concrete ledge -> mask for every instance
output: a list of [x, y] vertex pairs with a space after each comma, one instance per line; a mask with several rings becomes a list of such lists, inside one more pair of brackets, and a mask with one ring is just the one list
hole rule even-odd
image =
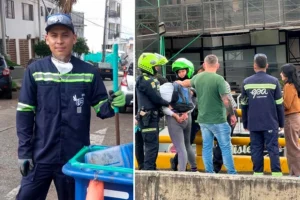
[[245, 175], [234, 175], [212, 174], [185, 172], [155, 171], [141, 171], [135, 170], [135, 200], [141, 200], [145, 199], [150, 200], [192, 200], [196, 199], [207, 200], [283, 200], [300, 199], [300, 178], [284, 177], [259, 176]]

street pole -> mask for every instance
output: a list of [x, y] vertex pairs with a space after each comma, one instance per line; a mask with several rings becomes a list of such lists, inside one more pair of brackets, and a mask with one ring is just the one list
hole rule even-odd
[[106, 36], [107, 22], [108, 8], [108, 4], [109, 0], [106, 0], [105, 5], [105, 11], [104, 26], [103, 40], [102, 53], [102, 61], [101, 61], [102, 63], [105, 62], [105, 58], [106, 48], [105, 49], [106, 45]]
[[[118, 46], [119, 45], [115, 44], [113, 46], [113, 90], [114, 92], [118, 91]], [[115, 120], [116, 138], [116, 145], [120, 145], [120, 136], [119, 119], [119, 108], [117, 107], [114, 108], [115, 114]]]
[[39, 40], [41, 41], [42, 40], [41, 35], [41, 18], [40, 20], [41, 16], [41, 11], [40, 0], [36, 0], [38, 1], [38, 22], [39, 36]]
[[6, 33], [5, 20], [5, 16], [6, 12], [5, 11], [4, 0], [0, 0], [0, 9], [1, 13], [0, 11], [1, 19], [1, 26], [2, 32], [1, 30], [2, 36], [2, 46], [3, 52], [1, 52], [5, 55], [7, 54], [6, 45]]

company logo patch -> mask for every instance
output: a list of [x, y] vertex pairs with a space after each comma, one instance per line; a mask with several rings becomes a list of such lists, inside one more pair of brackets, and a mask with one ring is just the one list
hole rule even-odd
[[258, 98], [266, 98], [268, 94], [267, 89], [253, 89], [250, 93], [252, 94], [253, 98], [253, 99]]
[[77, 107], [77, 113], [82, 113], [82, 107], [84, 103], [84, 98], [85, 94], [82, 94], [80, 99], [79, 97], [78, 99], [77, 95], [75, 95], [73, 96], [73, 100], [75, 103]]

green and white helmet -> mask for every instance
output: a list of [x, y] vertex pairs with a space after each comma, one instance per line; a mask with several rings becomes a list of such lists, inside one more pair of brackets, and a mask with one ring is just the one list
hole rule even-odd
[[193, 76], [194, 72], [194, 66], [192, 62], [184, 58], [181, 58], [177, 59], [177, 60], [173, 62], [172, 67], [172, 71], [176, 73], [178, 70], [187, 69], [187, 76], [189, 79]]
[[154, 75], [154, 71], [153, 67], [158, 66], [164, 65], [169, 61], [166, 58], [166, 57], [156, 53], [142, 53], [138, 60], [138, 68], [139, 68], [153, 75]]

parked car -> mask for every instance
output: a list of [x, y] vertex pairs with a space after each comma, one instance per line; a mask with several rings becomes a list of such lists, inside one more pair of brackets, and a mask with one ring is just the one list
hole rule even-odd
[[123, 91], [126, 98], [126, 103], [124, 107], [119, 108], [119, 112], [121, 113], [125, 113], [128, 106], [129, 107], [133, 107], [133, 97], [135, 85], [135, 82], [133, 74], [133, 63], [130, 63], [128, 67], [124, 70], [124, 74], [122, 79], [121, 82], [120, 86], [120, 90]]
[[109, 79], [113, 80], [113, 69], [111, 64], [107, 62], [105, 63], [100, 63], [102, 62], [98, 63], [98, 65], [99, 71], [103, 80], [106, 78], [111, 78]]
[[3, 96], [4, 98], [8, 99], [12, 99], [12, 79], [11, 75], [10, 70], [14, 70], [14, 67], [8, 67], [8, 66], [4, 58], [5, 57], [0, 56], [0, 92]]

